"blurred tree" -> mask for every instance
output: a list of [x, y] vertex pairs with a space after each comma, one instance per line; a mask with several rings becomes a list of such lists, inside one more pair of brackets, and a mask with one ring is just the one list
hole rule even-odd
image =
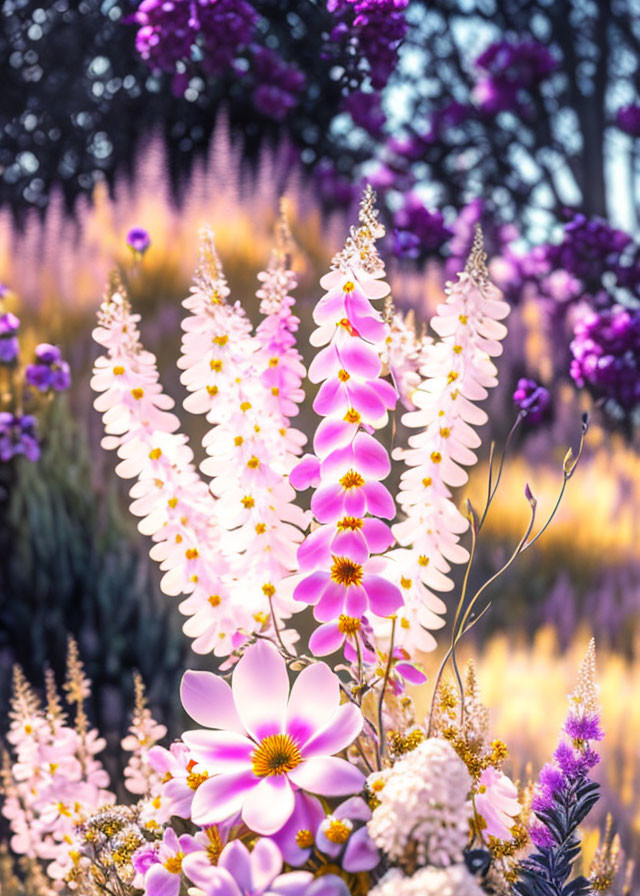
[[[564, 0], [296, 0], [284, 11], [277, 0], [203, 3], [112, 0], [58, 0], [46, 6], [34, 0], [4, 0], [0, 36], [0, 200], [20, 216], [30, 207], [46, 209], [53, 186], [60, 183], [69, 206], [103, 175], [111, 182], [119, 171], [130, 172], [141, 140], [156, 128], [165, 136], [174, 186], [208, 144], [217, 116], [224, 108], [247, 161], [256, 161], [261, 148], [286, 138], [294, 159], [315, 176], [322, 200], [336, 205], [352, 200], [351, 182], [370, 175], [402, 228], [418, 233], [430, 252], [437, 252], [451, 235], [426, 207], [457, 208], [481, 194], [501, 221], [516, 221], [527, 234], [564, 216], [566, 207], [591, 215], [625, 215], [630, 230], [637, 220], [640, 122], [639, 87], [640, 21], [638, 0]], [[415, 187], [424, 205], [402, 209], [402, 195]]]

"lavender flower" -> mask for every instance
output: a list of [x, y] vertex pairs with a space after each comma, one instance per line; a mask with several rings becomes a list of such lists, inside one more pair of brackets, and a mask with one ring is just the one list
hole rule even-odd
[[[430, 212], [416, 194], [409, 194], [405, 199], [403, 206], [395, 213], [394, 223], [398, 232], [395, 239], [394, 248], [397, 254], [402, 254], [412, 257], [439, 249], [452, 235], [451, 231], [445, 226], [442, 213], [438, 211]], [[405, 232], [411, 234], [415, 239], [400, 235]]]
[[539, 422], [543, 417], [550, 403], [550, 395], [547, 389], [537, 384], [534, 380], [527, 378], [521, 378], [518, 382], [517, 387], [513, 395], [513, 399], [514, 403], [520, 412], [526, 415], [528, 422], [535, 424]]
[[140, 227], [130, 229], [127, 235], [126, 240], [128, 246], [135, 254], [143, 255], [147, 250], [151, 243], [150, 235], [146, 230]]
[[[579, 851], [577, 829], [598, 799], [598, 785], [589, 780], [588, 774], [599, 760], [598, 754], [591, 746], [591, 742], [602, 740], [603, 734], [600, 726], [595, 675], [595, 643], [592, 639], [578, 675], [577, 687], [570, 699], [570, 708], [564, 728], [566, 740], [562, 740], [554, 754], [554, 761], [542, 769], [531, 806], [538, 819], [530, 826], [530, 837], [538, 851], [522, 862], [519, 879], [513, 888], [517, 896], [547, 896], [567, 892], [563, 887], [572, 871], [573, 863]], [[591, 892], [587, 880], [579, 877], [572, 880], [571, 893], [581, 896]]]
[[5, 411], [0, 413], [0, 460], [6, 462], [19, 455], [23, 455], [32, 462], [38, 461], [40, 450], [36, 432], [36, 419], [30, 415], [20, 415]]
[[47, 392], [51, 390], [60, 392], [66, 390], [70, 384], [70, 369], [68, 363], [63, 360], [59, 348], [47, 343], [41, 343], [35, 349], [36, 362], [28, 365], [25, 371], [25, 384], [35, 387], [42, 392]]
[[257, 110], [264, 115], [277, 121], [282, 121], [293, 107], [297, 104], [299, 96], [306, 84], [306, 77], [299, 69], [286, 63], [276, 52], [264, 47], [257, 47], [253, 49], [254, 57], [254, 69], [257, 86], [253, 93], [253, 101]]
[[20, 323], [19, 319], [15, 315], [10, 312], [6, 312], [0, 315], [0, 363], [10, 364], [15, 361], [19, 352], [19, 345], [17, 335]]

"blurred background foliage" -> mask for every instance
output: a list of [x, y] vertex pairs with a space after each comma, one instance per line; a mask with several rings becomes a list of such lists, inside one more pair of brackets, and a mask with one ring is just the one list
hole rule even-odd
[[[600, 774], [606, 789], [601, 811], [614, 810], [627, 851], [640, 853], [640, 719], [637, 709], [640, 680], [640, 465], [637, 428], [640, 397], [640, 258], [637, 235], [640, 170], [640, 5], [634, 0], [553, 3], [490, 0], [393, 4], [406, 17], [402, 40], [381, 45], [396, 53], [386, 71], [373, 70], [365, 51], [378, 47], [383, 29], [357, 26], [346, 2], [279, 3], [254, 0], [255, 28], [221, 71], [213, 71], [204, 51], [215, 27], [197, 34], [181, 58], [141, 58], [135, 2], [3, 0], [0, 31], [0, 282], [10, 286], [4, 306], [22, 318], [21, 341], [28, 349], [41, 339], [60, 345], [72, 371], [71, 390], [41, 418], [42, 458], [35, 466], [19, 457], [0, 467], [0, 699], [4, 705], [10, 664], [18, 660], [36, 683], [46, 662], [60, 675], [67, 632], [75, 634], [94, 687], [92, 712], [113, 746], [125, 730], [134, 668], [147, 680], [153, 712], [174, 737], [181, 730], [176, 707], [177, 682], [184, 667], [208, 663], [189, 652], [177, 609], [160, 595], [147, 544], [126, 511], [126, 485], [115, 478], [112, 458], [100, 449], [101, 425], [89, 387], [95, 314], [110, 269], [119, 268], [141, 317], [144, 346], [157, 354], [163, 384], [180, 406], [184, 394], [175, 365], [180, 343], [181, 301], [189, 290], [201, 225], [211, 224], [233, 294], [257, 320], [256, 274], [267, 264], [279, 195], [287, 191], [294, 237], [301, 350], [309, 361], [307, 340], [319, 279], [343, 241], [363, 177], [377, 185], [389, 233], [384, 249], [396, 306], [415, 313], [418, 328], [426, 324], [442, 295], [443, 283], [462, 266], [475, 219], [483, 219], [495, 278], [513, 306], [497, 392], [489, 400], [484, 459], [458, 497], [483, 504], [490, 441], [502, 445], [516, 415], [511, 396], [520, 377], [531, 376], [551, 390], [551, 408], [541, 425], [521, 427], [482, 536], [473, 579], [478, 585], [503, 562], [525, 528], [525, 482], [539, 500], [539, 519], [554, 505], [567, 445], [576, 444], [583, 410], [593, 415], [586, 451], [557, 517], [540, 543], [491, 589], [492, 610], [476, 628], [467, 650], [477, 656], [484, 696], [494, 711], [494, 731], [510, 744], [515, 774], [538, 769], [554, 746], [575, 669], [592, 632], [598, 640], [606, 738]], [[638, 387], [631, 400], [609, 373], [580, 380], [570, 369], [592, 337], [579, 329], [588, 315], [596, 315], [593, 340], [624, 384]], [[124, 237], [134, 225], [148, 229], [152, 247], [136, 263]], [[632, 320], [613, 340], [607, 328], [620, 307]], [[197, 453], [203, 422], [183, 417], [185, 428]], [[309, 401], [302, 408], [301, 430], [313, 431]], [[438, 666], [435, 654], [424, 659], [430, 677]], [[271, 104], [257, 90], [269, 85]]]

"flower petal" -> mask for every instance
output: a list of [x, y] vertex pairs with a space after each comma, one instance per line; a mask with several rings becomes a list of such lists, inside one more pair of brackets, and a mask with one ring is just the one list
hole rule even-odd
[[312, 740], [306, 745], [304, 753], [305, 757], [327, 756], [340, 752], [349, 746], [361, 732], [363, 724], [363, 717], [358, 707], [351, 703], [344, 703], [338, 707], [333, 717], [322, 730], [318, 732]]
[[265, 641], [260, 641], [248, 649], [235, 668], [232, 679], [232, 689], [237, 711], [247, 731], [258, 740], [268, 735], [282, 732], [285, 720], [289, 686], [286, 665], [275, 646]]
[[369, 600], [369, 605], [371, 609], [376, 615], [384, 617], [392, 614], [402, 606], [404, 602], [400, 590], [390, 582], [380, 576], [372, 575], [364, 575], [362, 586], [366, 592]]
[[251, 755], [255, 749], [255, 744], [245, 736], [239, 735], [234, 732], [214, 730], [197, 729], [184, 732], [182, 736], [185, 743], [194, 759], [201, 763], [210, 774], [229, 773], [251, 768]]
[[250, 792], [245, 800], [242, 812], [242, 818], [249, 828], [258, 834], [269, 835], [277, 833], [286, 824], [294, 810], [294, 795], [290, 784], [287, 775], [274, 775], [263, 778], [258, 785]]
[[252, 885], [256, 892], [264, 892], [282, 870], [283, 858], [279, 849], [275, 843], [267, 839], [260, 839], [255, 845], [251, 854]]
[[251, 854], [248, 849], [241, 841], [236, 839], [226, 845], [219, 857], [218, 863], [218, 867], [225, 869], [231, 874], [242, 892], [252, 892], [254, 888], [253, 881]]
[[345, 635], [339, 631], [336, 621], [322, 624], [315, 629], [310, 638], [309, 643], [309, 648], [315, 656], [325, 656], [337, 651], [344, 641]]
[[243, 896], [233, 877], [226, 869], [212, 866], [203, 850], [185, 857], [182, 867], [186, 876], [197, 886], [211, 896]]
[[225, 680], [210, 672], [204, 671], [186, 671], [182, 679], [180, 693], [182, 703], [187, 713], [199, 724], [205, 727], [229, 730], [244, 734], [244, 728], [238, 716], [235, 706], [231, 689]]
[[324, 662], [318, 662], [303, 669], [298, 675], [292, 687], [287, 710], [286, 730], [300, 745], [303, 755], [305, 755], [304, 745], [331, 720], [340, 704], [340, 691], [338, 678]]
[[248, 793], [258, 785], [258, 780], [251, 770], [244, 770], [240, 772], [218, 775], [203, 782], [196, 790], [192, 805], [191, 816], [193, 822], [201, 826], [220, 823], [226, 820], [240, 811]]
[[295, 785], [308, 792], [326, 796], [335, 796], [350, 795], [361, 791], [364, 780], [364, 775], [354, 765], [337, 757], [319, 756], [308, 759], [288, 773], [288, 777]]
[[161, 864], [154, 864], [146, 874], [144, 883], [145, 891], [148, 896], [178, 896], [180, 890], [181, 876], [170, 872]]

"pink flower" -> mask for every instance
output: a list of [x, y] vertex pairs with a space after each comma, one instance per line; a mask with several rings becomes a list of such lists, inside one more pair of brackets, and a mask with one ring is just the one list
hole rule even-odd
[[173, 829], [167, 828], [164, 832], [163, 839], [157, 848], [148, 847], [142, 848], [135, 853], [132, 860], [133, 867], [143, 879], [143, 885], [146, 896], [178, 896], [181, 888], [182, 876], [182, 863], [187, 854], [197, 848], [194, 838], [186, 834], [178, 838]]
[[475, 796], [475, 803], [476, 809], [486, 823], [485, 833], [502, 840], [512, 840], [511, 830], [515, 819], [520, 813], [522, 808], [518, 800], [517, 790], [510, 778], [492, 767], [488, 767], [481, 774]]
[[384, 578], [371, 572], [371, 561], [363, 565], [354, 560], [349, 556], [332, 556], [328, 571], [320, 569], [307, 576], [295, 588], [294, 599], [314, 606], [314, 617], [321, 622], [333, 621], [342, 614], [351, 617], [359, 618], [368, 610], [379, 616], [388, 616], [394, 613], [403, 603], [401, 592], [397, 587]]
[[282, 856], [277, 846], [269, 840], [261, 839], [256, 844], [251, 853], [241, 841], [235, 840], [228, 844], [222, 852], [216, 866], [202, 866], [196, 859], [196, 853], [185, 858], [184, 868], [187, 875], [207, 896], [276, 896], [303, 896], [314, 875], [309, 872], [300, 871], [282, 874]]
[[340, 704], [339, 679], [323, 662], [307, 667], [298, 676], [290, 692], [286, 664], [272, 644], [262, 641], [249, 648], [234, 670], [231, 687], [213, 673], [188, 671], [183, 678], [181, 694], [184, 707], [194, 720], [208, 728], [185, 732], [183, 738], [194, 760], [210, 775], [199, 787], [192, 803], [192, 820], [200, 825], [216, 824], [239, 812], [248, 827], [260, 834], [274, 834], [284, 826], [294, 812], [296, 791], [304, 791], [327, 796], [350, 795], [362, 789], [362, 773], [348, 762], [333, 755], [347, 748], [359, 734], [363, 721], [360, 711], [352, 703]]

